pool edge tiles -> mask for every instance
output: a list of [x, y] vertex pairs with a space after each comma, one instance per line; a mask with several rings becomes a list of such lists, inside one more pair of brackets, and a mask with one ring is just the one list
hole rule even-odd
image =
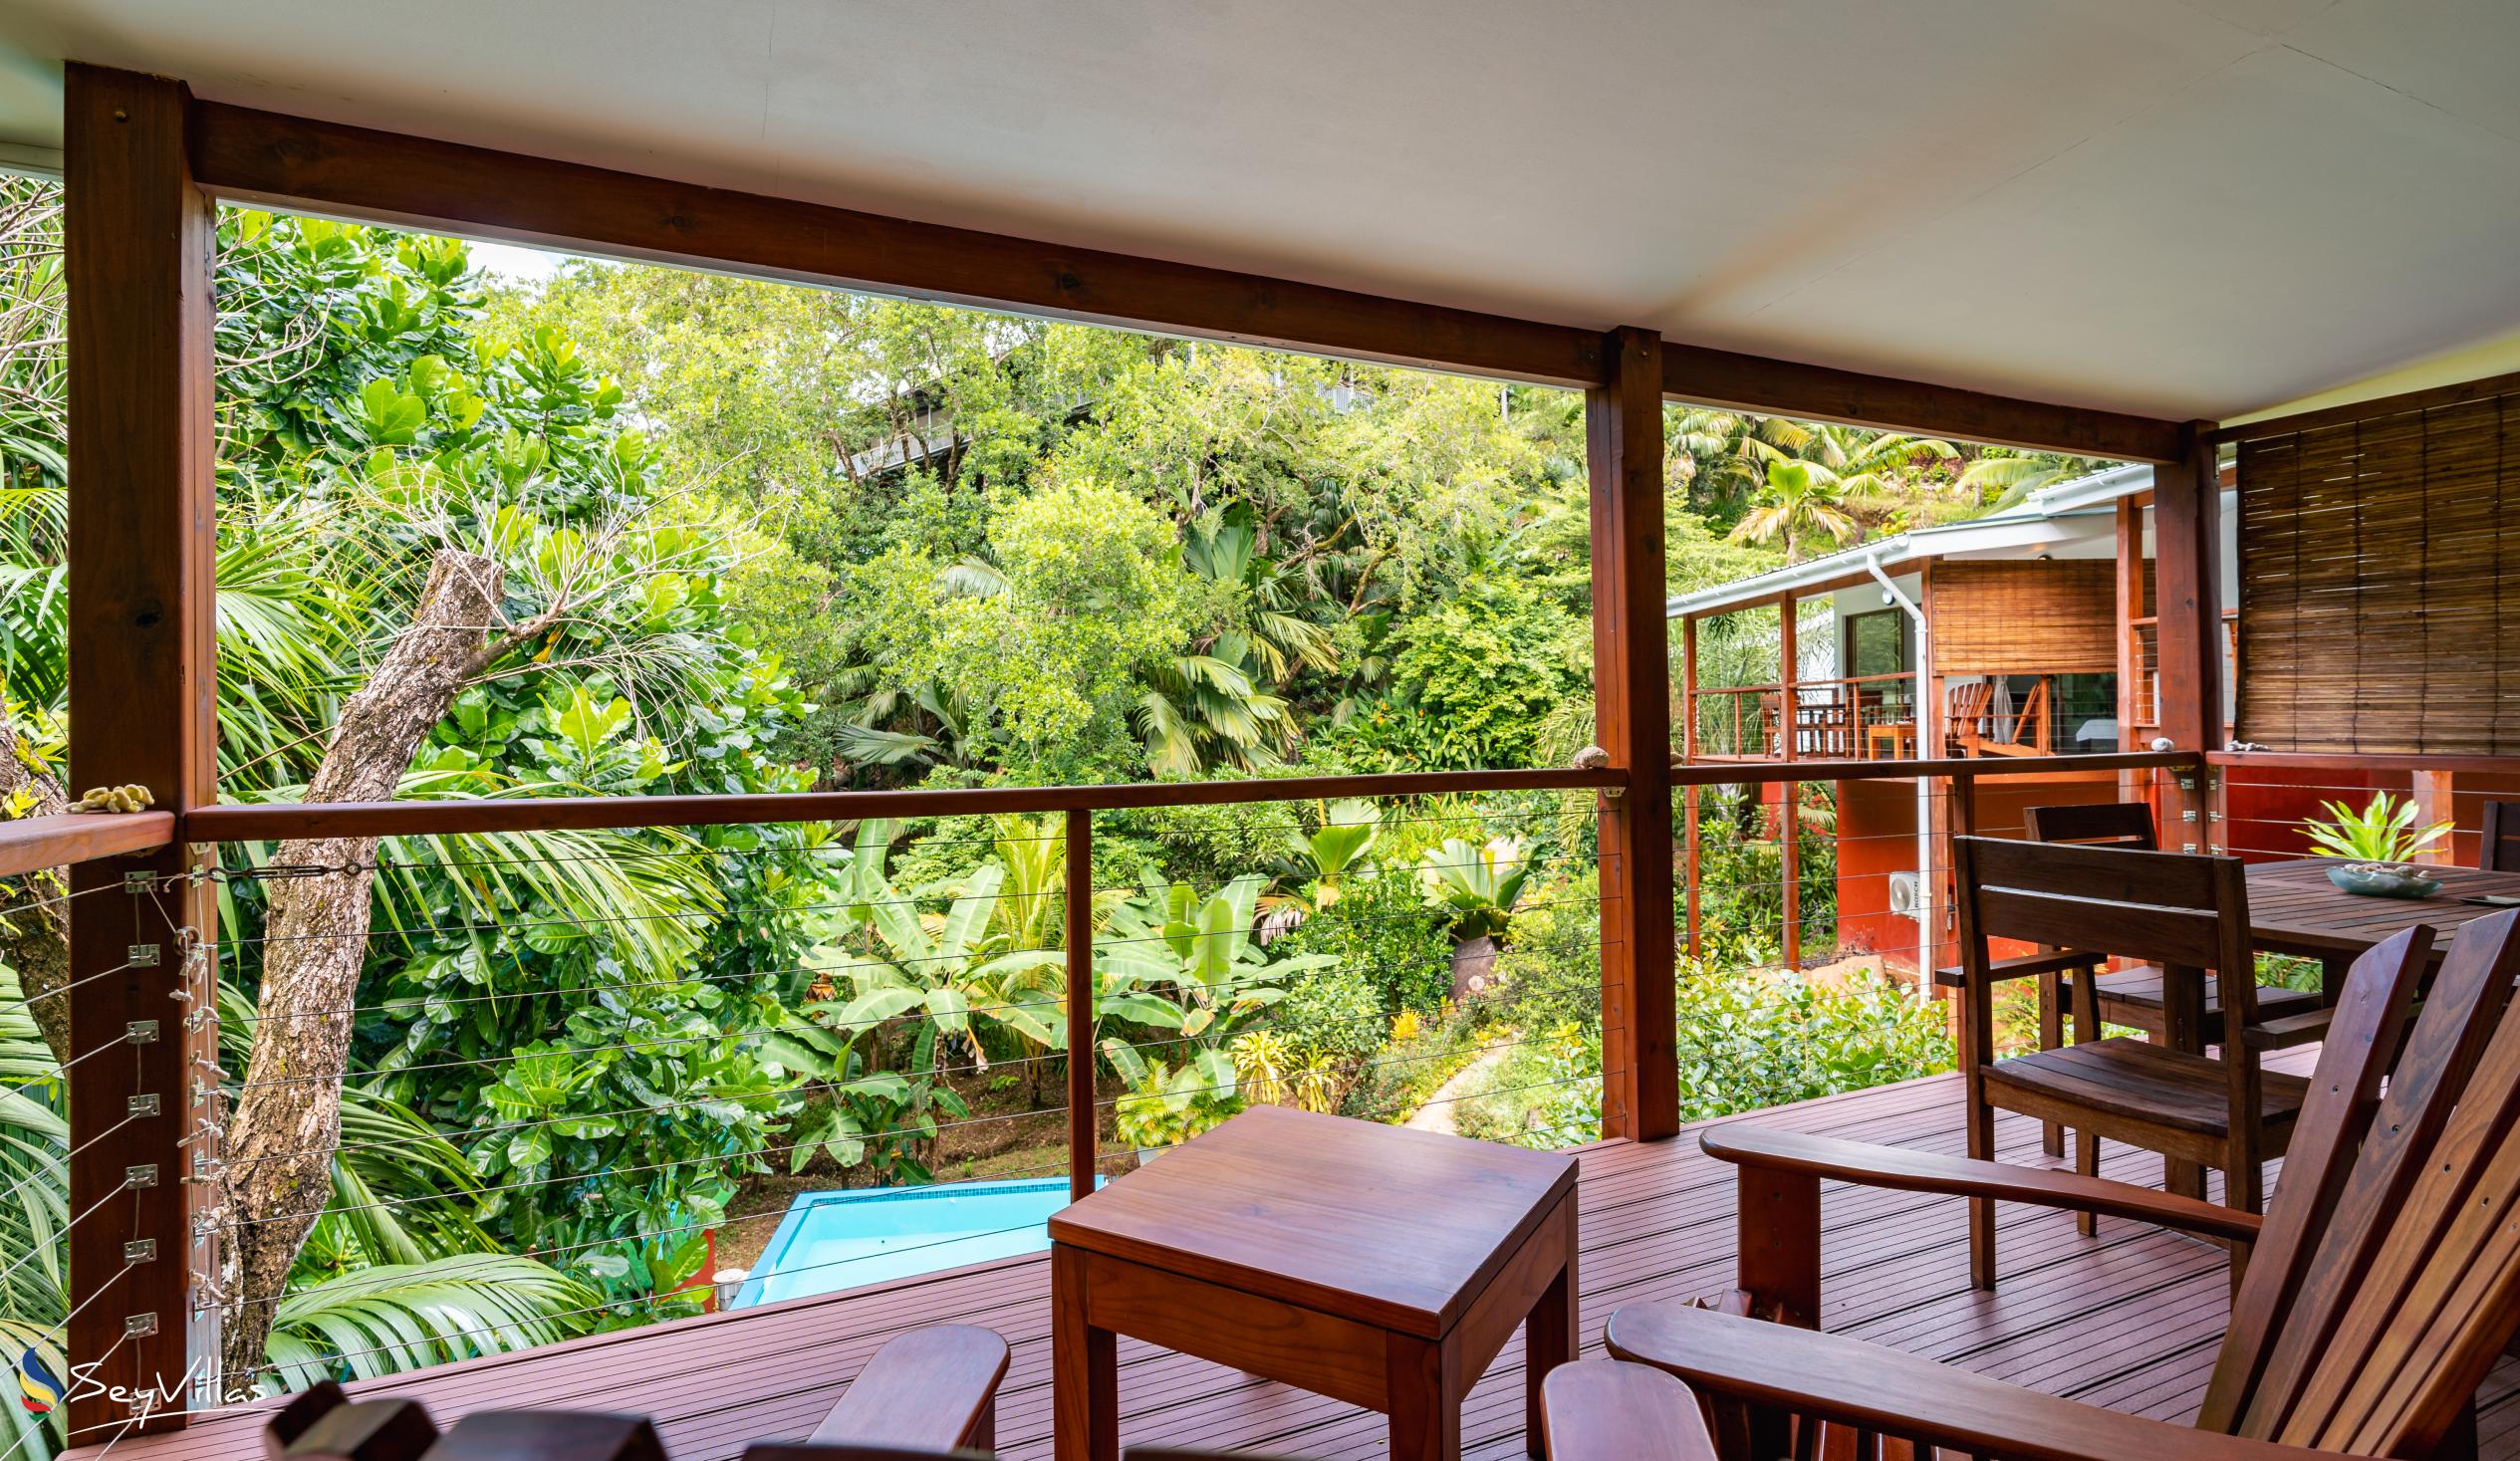
[[732, 1310], [826, 1294], [1048, 1249], [1047, 1218], [1068, 1204], [1069, 1181], [1061, 1177], [835, 1190], [799, 1194], [791, 1203], [758, 1260], [725, 1307]]

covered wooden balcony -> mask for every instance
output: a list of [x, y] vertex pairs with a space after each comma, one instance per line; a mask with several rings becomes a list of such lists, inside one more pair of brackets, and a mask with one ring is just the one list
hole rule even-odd
[[[1363, 146], [1339, 86], [1317, 99], [1342, 121], [1298, 159], [1345, 179], [1346, 214], [1301, 237], [1267, 232], [1313, 196], [1308, 165], [1254, 183], [1256, 212], [1215, 179], [1259, 178], [1252, 155], [1149, 158], [1141, 179], [1117, 134], [1065, 132], [1083, 95], [1125, 97], [1156, 76], [1182, 117], [1227, 92], [1226, 133], [1277, 134], [1287, 75], [1317, 79], [1340, 37], [1115, 33], [1083, 46], [1056, 21], [905, 23], [894, 39], [987, 46], [1017, 105], [972, 131], [928, 114], [903, 131], [965, 148], [961, 181], [844, 167], [883, 148], [826, 123], [849, 90], [826, 76], [793, 108], [748, 67], [788, 64], [753, 17], [740, 65], [655, 14], [606, 37], [636, 63], [612, 85], [551, 6], [513, 5], [514, 31], [429, 52], [383, 31], [328, 52], [278, 3], [193, 33], [155, 6], [99, 1], [45, 44], [58, 133], [33, 149], [66, 179], [70, 334], [69, 780], [149, 788], [156, 807], [0, 824], [0, 874], [67, 869], [72, 1044], [131, 1057], [66, 1068], [69, 1233], [60, 1347], [84, 1371], [61, 1416], [85, 1456], [213, 1461], [255, 1454], [262, 1409], [208, 1384], [235, 1247], [221, 1196], [214, 852], [221, 844], [556, 829], [734, 826], [1022, 813], [1063, 820], [1072, 885], [1091, 888], [1095, 816], [1143, 807], [1545, 790], [1587, 802], [1599, 864], [1600, 1131], [1580, 1156], [1580, 1342], [1623, 1304], [1726, 1289], [1737, 1246], [1734, 1174], [1700, 1154], [1678, 1098], [1676, 981], [1698, 939], [1697, 796], [1707, 786], [1892, 782], [1913, 791], [1911, 944], [1920, 977], [1947, 939], [1951, 835], [2003, 832], [2023, 798], [1979, 792], [2014, 777], [2148, 803], [2170, 851], [2249, 853], [2247, 787], [2278, 771], [2475, 799], [2519, 774], [2519, 640], [2500, 605], [2520, 463], [2486, 455], [2520, 393], [2513, 365], [2520, 293], [2509, 244], [2520, 144], [2456, 114], [2494, 104], [2438, 73], [2520, 39], [2503, 16], [2414, 34], [2415, 76], [2376, 82], [2350, 65], [2372, 47], [2311, 6], [2262, 31], [2184, 6], [2146, 10], [2141, 47], [2110, 23], [1981, 5], [1974, 19], [2043, 61], [2002, 120], [1907, 117], [1902, 153], [1953, 161], [1874, 263], [1743, 229], [1703, 240], [1681, 226], [1732, 212], [1648, 199], [1678, 136], [1719, 135], [1767, 96], [1715, 97], [1687, 128], [1624, 105], [1690, 93], [1652, 67], [1605, 78], [1626, 25], [1569, 54], [1537, 30], [1485, 37], [1531, 75], [1460, 57], [1445, 96], [1496, 99], [1534, 136], [1616, 102], [1547, 230], [1587, 241], [1530, 277], [1487, 251], [1541, 239], [1497, 223], [1494, 150]], [[212, 218], [219, 205], [249, 205], [1581, 390], [1588, 437], [1595, 746], [1571, 766], [1161, 785], [718, 797], [226, 803], [216, 776]], [[1954, 562], [1944, 622], [1878, 554], [1704, 609], [1777, 611], [1778, 669], [1752, 685], [1699, 685], [1696, 613], [1667, 593], [1663, 478], [1675, 406], [1848, 422], [2126, 465], [2104, 511], [2106, 551]], [[1972, 1289], [1956, 1202], [1834, 1190], [1825, 1207], [1826, 1327], [2108, 1407], [2174, 1420], [2192, 1415], [2230, 1310], [2226, 1253], [2140, 1223], [2006, 1209], [2001, 1286]], [[887, 1336], [948, 1319], [997, 1329], [1015, 1348], [999, 1431], [1008, 1455], [1054, 1455], [1050, 1262], [1027, 1256], [377, 1380], [440, 1413], [533, 1403], [651, 1412], [675, 1461], [713, 1461], [806, 1429]], [[1132, 1342], [1119, 1381], [1125, 1439], [1332, 1457], [1381, 1453], [1376, 1416], [1248, 1375]], [[1761, 1114], [1800, 1129], [1949, 1153], [1962, 1145], [1958, 1078], [1928, 1078]], [[1889, 663], [1871, 668], [1853, 628], [1842, 672], [1803, 681], [1797, 604], [1827, 593], [1896, 613]], [[1516, 1339], [1469, 1395], [1462, 1450], [1497, 1457], [1528, 1451]], [[1113, 1161], [1089, 1060], [1065, 1093], [1067, 1192], [1082, 1200]], [[1915, 37], [1842, 4], [1829, 41], [1847, 75], [1897, 72]], [[1096, 971], [1090, 896], [1067, 933], [1063, 1020], [1091, 1034]], [[2478, 1397], [2482, 1454], [2520, 1455], [2520, 1374], [2504, 1363]], [[2029, 105], [2094, 66], [2096, 49], [2142, 76], [2140, 126], [2117, 91]], [[971, 181], [1041, 134], [1053, 145], [1009, 163], [1027, 206], [984, 207]], [[2411, 207], [2337, 208], [2332, 177], [2396, 178]], [[1398, 68], [1421, 47], [1359, 12], [1357, 54]], [[2267, 176], [2271, 197], [2234, 224], [2208, 184]], [[1863, 98], [1777, 147], [1871, 130]], [[2040, 1165], [2038, 1128], [2004, 1116], [1997, 1154]], [[1959, 96], [1985, 71], [1958, 43], [1932, 89]], [[2496, 840], [2464, 820], [2446, 852], [2482, 867]], [[1633, 15], [1646, 63], [1695, 48]], [[585, 116], [546, 106], [536, 79], [587, 86]], [[1784, 873], [1787, 964], [1800, 959], [1791, 835]], [[1851, 187], [1892, 170], [1849, 153], [1829, 173]], [[2036, 178], [2111, 158], [2063, 199]], [[1153, 219], [1141, 205], [1196, 178], [1206, 192]], [[1677, 250], [1685, 278], [1641, 277], [1630, 266]], [[2105, 1170], [2149, 1181], [2158, 1162], [2129, 1149]], [[2037, 129], [2035, 150], [1972, 141], [2018, 125]], [[2430, 253], [2403, 258], [2412, 214]], [[1778, 56], [1809, 39], [1760, 31]]]

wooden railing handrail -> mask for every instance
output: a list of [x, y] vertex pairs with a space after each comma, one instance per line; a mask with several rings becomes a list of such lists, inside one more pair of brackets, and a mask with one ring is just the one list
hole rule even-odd
[[[1621, 769], [1605, 767], [1381, 774], [1189, 783], [1155, 783], [1034, 788], [924, 789], [748, 795], [540, 798], [317, 804], [228, 804], [194, 809], [182, 819], [183, 840], [202, 843], [330, 836], [389, 836], [795, 823], [862, 819], [1091, 812], [1345, 798], [1469, 794], [1532, 790], [1600, 790], [1624, 788], [1629, 778]], [[2137, 752], [1994, 759], [1956, 758], [1895, 761], [1803, 761], [1762, 769], [1750, 765], [1671, 762], [1674, 786], [1898, 779], [1920, 776], [2018, 776], [2049, 772], [2169, 768], [2200, 764], [2192, 752]]]
[[1376, 774], [1192, 783], [1155, 783], [1030, 788], [922, 789], [744, 795], [632, 796], [338, 803], [224, 804], [193, 809], [181, 820], [185, 840], [202, 843], [342, 836], [368, 837], [771, 824], [865, 819], [1090, 812], [1344, 798], [1470, 794], [1509, 791], [1616, 789], [1628, 784], [1626, 771], [1607, 767]]
[[2221, 750], [2204, 753], [2206, 762], [2215, 766], [2255, 766], [2318, 770], [2416, 771], [2449, 772], [2462, 771], [2520, 773], [2520, 757], [2479, 754], [2433, 754], [2303, 752], [2272, 750], [2231, 751]]
[[156, 851], [175, 842], [177, 819], [171, 812], [150, 811], [126, 814], [65, 813], [0, 823], [0, 877], [12, 877], [32, 871], [102, 858]]
[[[1917, 677], [1913, 671], [1897, 671], [1859, 676], [1828, 677], [1813, 679], [1798, 679], [1791, 688], [1801, 690], [1843, 685], [1913, 681]], [[1789, 687], [1780, 682], [1760, 684], [1695, 688], [1689, 692], [1693, 697], [1702, 698], [1713, 696], [1779, 692]]]

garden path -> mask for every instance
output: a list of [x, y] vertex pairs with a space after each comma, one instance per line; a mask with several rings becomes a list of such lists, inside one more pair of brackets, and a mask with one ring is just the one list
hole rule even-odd
[[1512, 1042], [1506, 1041], [1496, 1044], [1448, 1078], [1403, 1124], [1407, 1128], [1455, 1134], [1454, 1112], [1462, 1099], [1477, 1094], [1489, 1084], [1487, 1077], [1508, 1055]]

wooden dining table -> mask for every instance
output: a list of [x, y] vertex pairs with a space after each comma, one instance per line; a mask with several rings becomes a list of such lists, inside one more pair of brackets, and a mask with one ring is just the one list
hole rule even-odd
[[2252, 941], [2258, 951], [2318, 959], [2323, 969], [2323, 994], [2332, 1004], [2353, 961], [2365, 951], [2413, 923], [2429, 924], [2436, 932], [2432, 958], [2436, 965], [2461, 925], [2520, 903], [2499, 905], [2467, 899], [2498, 897], [2520, 900], [2520, 872], [2482, 870], [2447, 865], [2423, 867], [2424, 874], [2443, 884], [2430, 898], [2402, 899], [2350, 894], [2335, 886], [2326, 875], [2335, 858], [2305, 858], [2252, 864], [2246, 870]]

